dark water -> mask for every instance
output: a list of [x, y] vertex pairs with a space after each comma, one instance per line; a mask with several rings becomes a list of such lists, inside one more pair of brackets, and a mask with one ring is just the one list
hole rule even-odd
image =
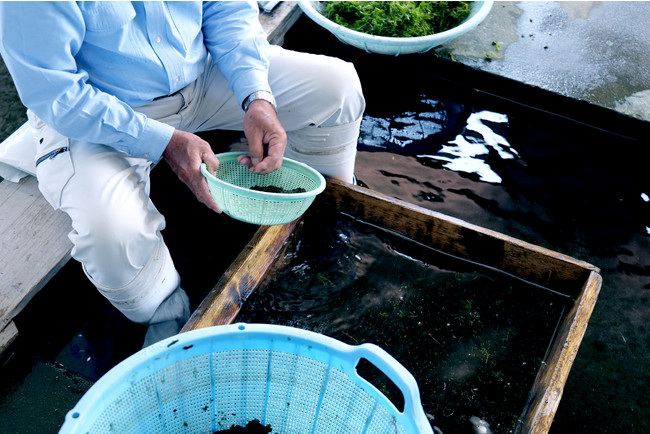
[[[287, 258], [282, 271], [267, 287], [250, 297], [236, 321], [287, 325], [312, 330], [351, 344], [371, 342], [385, 349], [411, 372], [417, 380], [425, 412], [433, 417], [432, 424], [445, 432], [474, 432], [472, 418], [488, 421], [495, 432], [507, 432], [517, 425], [536, 374], [544, 361], [559, 320], [570, 299], [500, 274], [479, 269], [473, 264], [453, 259], [333, 213], [307, 217], [299, 243]], [[398, 404], [401, 394], [380, 381], [378, 386]]]
[[[331, 36], [302, 21], [287, 36], [285, 45], [296, 49], [336, 55], [356, 64], [368, 103], [362, 127], [356, 176], [362, 184], [384, 193], [584, 260], [602, 268], [603, 286], [583, 342], [569, 376], [551, 433], [644, 433], [650, 430], [650, 404], [648, 383], [650, 335], [648, 330], [650, 283], [650, 184], [647, 174], [648, 125], [626, 123], [611, 112], [601, 111], [532, 89], [517, 88], [513, 83], [482, 75], [465, 75], [461, 68], [446, 74], [439, 61], [427, 58], [370, 56], [342, 46]], [[469, 76], [477, 81], [462, 81]]]

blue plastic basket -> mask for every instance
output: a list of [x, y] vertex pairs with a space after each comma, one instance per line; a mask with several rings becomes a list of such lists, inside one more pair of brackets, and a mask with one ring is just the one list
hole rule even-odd
[[[156, 433], [197, 432], [212, 433], [236, 425], [243, 426], [256, 419], [279, 433], [346, 433], [433, 433], [421, 405], [418, 388], [413, 376], [389, 354], [372, 343], [352, 346], [316, 333], [284, 326], [256, 324], [235, 324], [204, 328], [174, 336], [142, 350], [117, 365], [92, 386], [66, 417], [60, 433]], [[356, 368], [361, 359], [366, 359], [392, 380], [404, 394], [404, 408], [401, 412], [373, 385], [358, 374]]]

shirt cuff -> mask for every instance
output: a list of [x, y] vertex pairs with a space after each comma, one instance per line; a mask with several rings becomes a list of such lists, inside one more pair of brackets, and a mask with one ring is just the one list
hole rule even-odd
[[147, 117], [144, 129], [136, 145], [130, 154], [136, 157], [144, 158], [156, 163], [162, 158], [162, 155], [173, 135], [175, 128], [162, 122]]
[[248, 96], [257, 91], [265, 91], [272, 93], [271, 89], [268, 83], [268, 73], [257, 70], [255, 71], [249, 71], [245, 76], [237, 80], [233, 84], [233, 90], [238, 100], [240, 108], [242, 106], [244, 101]]

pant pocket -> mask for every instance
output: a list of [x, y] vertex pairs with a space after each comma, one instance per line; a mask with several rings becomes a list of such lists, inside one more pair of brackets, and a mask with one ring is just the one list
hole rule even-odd
[[38, 182], [39, 189], [44, 197], [53, 208], [58, 209], [61, 207], [61, 202], [62, 192], [64, 188], [74, 174], [74, 168], [70, 152], [69, 139], [64, 139], [55, 143], [51, 149], [39, 154], [36, 165], [36, 175]]
[[27, 116], [37, 140], [35, 166], [39, 189], [44, 197], [53, 208], [59, 209], [61, 205], [61, 198], [63, 189], [74, 174], [74, 168], [70, 152], [70, 143], [69, 139], [60, 134], [46, 124], [30, 110], [27, 110]]

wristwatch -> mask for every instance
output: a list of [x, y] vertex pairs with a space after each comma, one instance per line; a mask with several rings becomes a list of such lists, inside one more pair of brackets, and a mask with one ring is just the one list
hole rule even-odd
[[247, 111], [249, 106], [252, 101], [260, 99], [267, 101], [271, 104], [277, 113], [277, 108], [275, 100], [272, 93], [264, 90], [259, 90], [261, 91], [256, 91], [252, 93], [247, 97], [245, 99], [242, 104], [242, 107], [245, 113]]

